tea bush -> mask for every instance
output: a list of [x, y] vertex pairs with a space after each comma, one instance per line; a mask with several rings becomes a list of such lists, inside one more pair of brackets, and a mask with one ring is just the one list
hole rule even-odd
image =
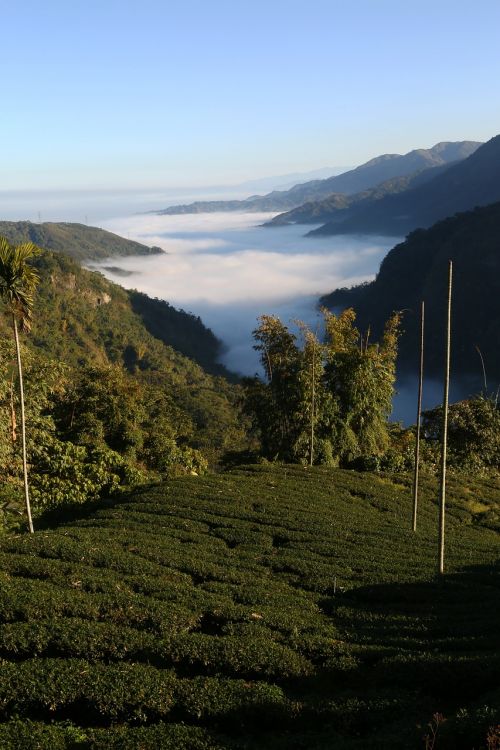
[[170, 748], [191, 750], [326, 750], [330, 748], [422, 748], [426, 725], [436, 711], [447, 717], [442, 739], [457, 750], [485, 747], [488, 727], [494, 723], [500, 677], [498, 612], [500, 608], [497, 528], [499, 479], [450, 478], [447, 517], [446, 576], [435, 579], [437, 536], [437, 480], [423, 473], [417, 534], [411, 532], [411, 479], [406, 475], [371, 474], [332, 469], [255, 465], [232, 470], [225, 475], [179, 478], [95, 505], [46, 517], [45, 528], [33, 535], [4, 536], [0, 543], [0, 748], [57, 748]]

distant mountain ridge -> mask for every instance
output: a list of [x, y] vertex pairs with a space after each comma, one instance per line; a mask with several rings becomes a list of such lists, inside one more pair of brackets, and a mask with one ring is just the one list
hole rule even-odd
[[72, 257], [77, 260], [101, 260], [106, 258], [123, 256], [160, 254], [164, 252], [160, 247], [149, 247], [138, 242], [126, 239], [108, 231], [78, 223], [60, 222], [51, 222], [38, 224], [27, 221], [0, 221], [0, 235], [5, 237], [14, 244], [18, 244], [31, 241], [44, 249], [63, 253]]
[[250, 212], [288, 211], [311, 201], [321, 200], [335, 193], [350, 195], [370, 189], [387, 180], [411, 174], [419, 170], [451, 163], [466, 158], [476, 150], [481, 143], [470, 141], [461, 142], [441, 142], [429, 149], [416, 149], [404, 155], [390, 154], [379, 156], [354, 169], [326, 179], [314, 180], [298, 184], [287, 190], [282, 191], [276, 190], [264, 196], [252, 196], [244, 200], [214, 201], [198, 201], [190, 204], [173, 206], [152, 213], [159, 215], [175, 215], [180, 214], [239, 211]]
[[381, 183], [375, 187], [355, 194], [348, 195], [340, 193], [335, 193], [320, 201], [310, 201], [290, 211], [279, 214], [262, 226], [269, 227], [282, 226], [292, 224], [315, 224], [333, 221], [339, 221], [349, 213], [349, 209], [355, 210], [373, 201], [379, 200], [385, 196], [402, 192], [426, 183], [449, 168], [449, 164], [421, 169], [409, 175], [392, 178]]
[[398, 194], [386, 195], [381, 200], [365, 202], [350, 206], [347, 211], [338, 213], [337, 217], [309, 234], [319, 236], [357, 233], [402, 236], [417, 228], [426, 228], [438, 221], [459, 212], [470, 210], [477, 206], [484, 206], [500, 200], [500, 136], [496, 136], [473, 152], [469, 157], [451, 166], [428, 181]]

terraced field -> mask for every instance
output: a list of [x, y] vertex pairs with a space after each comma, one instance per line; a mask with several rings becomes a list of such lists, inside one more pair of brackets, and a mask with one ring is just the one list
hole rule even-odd
[[499, 481], [451, 481], [447, 531], [447, 575], [436, 581], [436, 488], [433, 480], [424, 481], [418, 534], [410, 532], [411, 504], [408, 479], [326, 469], [247, 467], [222, 475], [178, 479], [102, 505], [73, 518], [54, 520], [34, 536], [4, 538], [0, 545], [0, 746], [1, 750], [79, 748], [207, 750], [313, 750], [377, 748], [425, 748], [433, 716], [439, 712], [436, 748], [499, 748], [500, 738], [500, 654]]

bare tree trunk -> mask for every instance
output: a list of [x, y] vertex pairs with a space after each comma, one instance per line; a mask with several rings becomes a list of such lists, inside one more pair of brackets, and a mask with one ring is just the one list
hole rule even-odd
[[311, 424], [310, 447], [310, 466], [314, 465], [313, 464], [314, 458], [314, 431], [315, 409], [315, 359], [316, 353], [315, 342], [313, 342], [312, 374], [312, 383], [311, 406]]
[[16, 346], [17, 361], [18, 367], [20, 394], [21, 418], [22, 448], [25, 501], [29, 528], [30, 533], [34, 533], [31, 511], [29, 495], [27, 463], [26, 438], [25, 423], [24, 394], [23, 379], [19, 339], [17, 322], [14, 314], [13, 317], [13, 327]]
[[483, 395], [484, 393], [484, 398], [487, 398], [487, 382], [485, 365], [483, 356], [482, 355], [480, 348], [476, 345], [475, 347], [477, 351], [480, 358], [481, 362], [483, 377], [483, 382], [484, 388]]
[[14, 445], [17, 439], [17, 422], [15, 409], [14, 398], [14, 374], [11, 378], [10, 389], [10, 398], [11, 434], [12, 444]]
[[415, 459], [414, 464], [413, 501], [413, 521], [412, 528], [415, 533], [417, 526], [418, 492], [419, 482], [419, 466], [420, 444], [421, 420], [422, 401], [423, 379], [424, 357], [424, 334], [425, 312], [425, 306], [424, 301], [421, 302], [420, 351], [420, 366], [419, 377], [418, 400], [417, 408], [416, 429]]
[[446, 474], [447, 442], [448, 416], [449, 384], [450, 360], [451, 332], [451, 306], [452, 284], [452, 262], [450, 259], [449, 263], [448, 286], [447, 317], [446, 342], [446, 356], [444, 378], [443, 412], [441, 466], [440, 494], [439, 503], [439, 573], [444, 574], [445, 523]]

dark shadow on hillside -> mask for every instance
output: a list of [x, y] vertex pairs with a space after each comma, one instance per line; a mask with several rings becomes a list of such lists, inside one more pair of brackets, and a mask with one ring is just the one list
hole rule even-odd
[[[157, 339], [198, 363], [207, 372], [216, 376], [221, 376], [232, 382], [239, 382], [239, 376], [229, 370], [217, 361], [223, 353], [223, 344], [214, 334], [211, 330], [204, 325], [200, 317], [188, 312], [174, 308], [167, 302], [163, 300], [150, 298], [146, 294], [133, 290], [128, 292], [131, 305], [134, 312], [139, 315], [148, 332]], [[129, 361], [125, 363], [127, 367], [136, 366], [140, 367], [140, 358], [132, 360], [133, 353], [129, 351], [128, 356]]]
[[134, 502], [145, 493], [157, 488], [159, 484], [151, 484], [147, 485], [143, 485], [127, 492], [114, 495], [114, 496], [80, 504], [70, 504], [58, 506], [57, 508], [46, 510], [34, 520], [35, 530], [44, 530], [55, 529], [77, 521], [89, 519], [95, 514], [102, 510], [107, 510], [111, 508], [116, 508], [125, 503]]

